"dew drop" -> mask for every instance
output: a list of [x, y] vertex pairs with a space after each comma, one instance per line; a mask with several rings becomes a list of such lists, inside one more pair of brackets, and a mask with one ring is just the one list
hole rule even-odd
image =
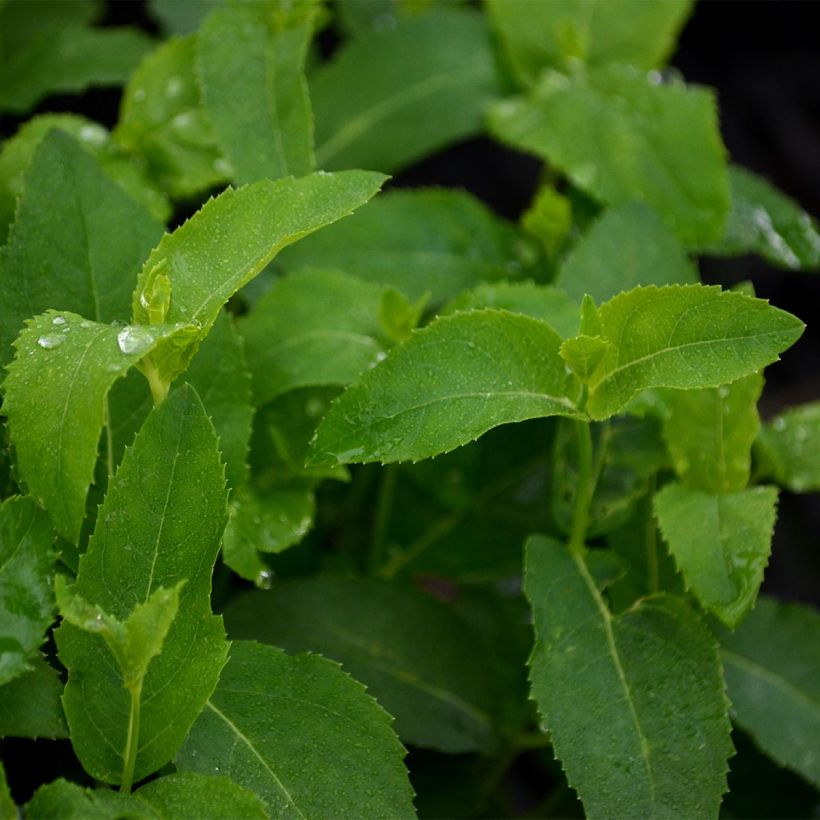
[[267, 569], [264, 569], [259, 572], [254, 581], [256, 587], [264, 590], [271, 589], [273, 585], [273, 572]]
[[81, 141], [97, 146], [102, 146], [106, 141], [106, 133], [104, 129], [98, 126], [91, 124], [82, 126], [79, 132], [79, 137]]
[[143, 328], [136, 326], [127, 326], [117, 335], [117, 343], [120, 350], [125, 354], [137, 354], [145, 350], [152, 344], [153, 338], [150, 332]]
[[57, 316], [52, 319], [52, 324], [57, 325], [62, 325], [66, 324], [66, 319], [62, 316]]
[[166, 96], [170, 98], [178, 96], [181, 92], [183, 87], [183, 83], [181, 78], [177, 76], [173, 76], [168, 81], [166, 85]]
[[781, 432], [786, 429], [786, 421], [783, 417], [779, 417], [774, 421], [773, 426], [776, 431]]
[[61, 335], [45, 335], [38, 338], [37, 342], [40, 347], [46, 349], [53, 349], [62, 344], [65, 340], [65, 336]]
[[718, 394], [720, 398], [724, 399], [728, 397], [730, 392], [730, 389], [728, 385], [723, 385], [718, 388]]

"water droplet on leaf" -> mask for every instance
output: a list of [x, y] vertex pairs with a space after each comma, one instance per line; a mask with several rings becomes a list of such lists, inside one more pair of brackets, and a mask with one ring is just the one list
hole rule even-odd
[[120, 331], [117, 337], [117, 343], [120, 350], [126, 354], [137, 354], [147, 349], [152, 344], [153, 340], [152, 334], [144, 328], [136, 326], [129, 326]]
[[46, 349], [52, 349], [57, 347], [65, 341], [65, 336], [61, 335], [45, 335], [38, 338], [37, 342], [40, 347]]

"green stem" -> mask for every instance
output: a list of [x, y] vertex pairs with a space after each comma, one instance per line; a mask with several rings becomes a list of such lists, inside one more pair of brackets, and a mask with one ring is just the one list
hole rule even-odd
[[[657, 536], [657, 530], [651, 506], [646, 521], [646, 532], [645, 541], [646, 547], [647, 579], [648, 591], [650, 594], [658, 591], [659, 587], [659, 566]], [[650, 500], [654, 496], [656, 485], [654, 477], [650, 481], [649, 496]]]
[[120, 791], [124, 793], [130, 793], [133, 783], [138, 747], [140, 723], [140, 709], [142, 680], [135, 687], [129, 690], [131, 697], [130, 710], [124, 762]]
[[161, 378], [159, 372], [152, 362], [149, 357], [140, 362], [140, 369], [148, 380], [152, 395], [154, 406], [157, 407], [162, 404], [168, 394], [170, 387], [170, 382]]
[[368, 568], [371, 574], [375, 573], [382, 563], [384, 543], [394, 498], [397, 473], [397, 464], [390, 464], [384, 470], [380, 486], [372, 531], [368, 563]]
[[579, 552], [583, 549], [588, 525], [589, 511], [594, 490], [593, 461], [592, 441], [590, 424], [583, 421], [577, 421], [573, 423], [576, 429], [578, 445], [578, 475], [575, 504], [570, 532], [569, 547], [571, 552]]

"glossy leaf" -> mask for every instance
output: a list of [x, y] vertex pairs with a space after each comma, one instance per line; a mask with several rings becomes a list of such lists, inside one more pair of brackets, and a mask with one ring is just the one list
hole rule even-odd
[[32, 668], [32, 661], [38, 657], [37, 651], [45, 639], [45, 632], [52, 620], [54, 611], [51, 575], [56, 555], [53, 549], [54, 535], [48, 518], [36, 505], [31, 498], [18, 496], [7, 499], [0, 506], [0, 684], [4, 684]]
[[455, 9], [407, 20], [392, 30], [374, 32], [350, 42], [334, 56], [333, 60], [309, 78], [316, 125], [316, 158], [318, 167], [330, 169], [372, 167], [389, 174], [451, 143], [481, 132], [484, 108], [498, 93], [498, 83], [490, 41], [484, 20], [473, 12]]
[[68, 135], [56, 130], [46, 135], [36, 152], [7, 246], [0, 253], [0, 275], [4, 296], [0, 310], [0, 361], [7, 362], [12, 356], [11, 343], [22, 328], [25, 320], [49, 308], [73, 311], [96, 321], [128, 320], [130, 313], [131, 294], [136, 276], [145, 257], [162, 236], [163, 227], [106, 175], [93, 157]]
[[260, 9], [245, 6], [220, 9], [209, 15], [198, 33], [198, 60], [204, 103], [226, 157], [234, 170], [233, 179], [240, 185], [264, 178], [274, 179], [286, 176], [301, 176], [313, 170], [313, 121], [303, 65], [313, 30], [308, 23], [273, 33], [269, 28]]
[[348, 384], [362, 372], [377, 363], [384, 355], [379, 316], [380, 307], [385, 288], [339, 272], [308, 270], [281, 278], [241, 322], [240, 329], [245, 342], [249, 366], [253, 377], [254, 402], [260, 406], [282, 394], [298, 387]]
[[184, 326], [122, 327], [91, 322], [73, 313], [49, 311], [30, 321], [15, 343], [17, 354], [4, 383], [5, 397], [3, 409], [8, 417], [11, 439], [15, 447], [20, 475], [39, 504], [47, 510], [59, 534], [73, 543], [77, 540], [84, 515], [87, 490], [93, 478], [98, 444], [106, 413], [106, 396], [113, 383], [163, 340], [185, 331]]
[[483, 310], [444, 316], [392, 350], [384, 361], [349, 388], [333, 405], [317, 430], [311, 462], [316, 464], [353, 462], [418, 460], [452, 450], [500, 424], [545, 416], [580, 416], [575, 404], [578, 390], [577, 382], [567, 374], [558, 352], [562, 338], [546, 324], [526, 316], [499, 311]]
[[412, 790], [401, 762], [404, 750], [390, 727], [390, 718], [357, 682], [344, 673], [336, 664], [315, 655], [290, 656], [275, 648], [250, 642], [235, 642], [217, 688], [175, 759], [178, 769], [203, 773], [224, 773], [262, 798], [271, 817], [367, 816], [378, 817], [413, 817]]
[[755, 609], [736, 631], [720, 630], [721, 651], [734, 720], [751, 735], [763, 751], [779, 763], [796, 771], [816, 786], [820, 786], [820, 754], [817, 743], [820, 726], [820, 614], [810, 607], [778, 602], [771, 598], [761, 597]]
[[755, 454], [760, 464], [761, 472], [790, 490], [799, 493], [820, 491], [820, 403], [809, 403], [786, 411], [768, 422], [761, 431], [755, 446]]
[[691, 0], [653, 0], [637, 3], [626, 0], [556, 0], [546, 3], [533, 3], [528, 0], [490, 0], [488, 7], [490, 18], [502, 41], [506, 55], [520, 80], [528, 84], [534, 82], [544, 68], [568, 68], [579, 61], [594, 66], [616, 63], [628, 64], [647, 69], [661, 65], [672, 52], [679, 32], [688, 17], [693, 4]]
[[341, 662], [346, 671], [365, 684], [372, 695], [396, 720], [396, 730], [404, 742], [454, 753], [479, 750], [496, 751], [503, 731], [504, 682], [497, 662], [491, 661], [491, 649], [480, 632], [459, 616], [455, 609], [402, 584], [373, 581], [320, 578], [282, 584], [268, 592], [257, 592], [244, 596], [224, 612], [230, 637], [261, 640], [292, 652], [311, 651]]
[[76, 784], [61, 778], [40, 787], [25, 807], [25, 817], [34, 820], [59, 817], [68, 820], [116, 820], [124, 815], [139, 820], [155, 820], [156, 815], [147, 811], [147, 806], [138, 803], [135, 797], [107, 789], [86, 789]]
[[589, 384], [588, 412], [593, 419], [602, 419], [621, 411], [637, 393], [651, 387], [668, 387], [683, 389], [720, 386], [755, 372], [778, 358], [778, 354], [798, 340], [804, 326], [797, 318], [763, 301], [733, 292], [722, 292], [718, 286], [674, 286], [638, 288], [615, 297], [600, 307], [597, 313], [598, 334], [611, 342]]
[[536, 643], [530, 661], [532, 690], [556, 753], [590, 817], [635, 816], [716, 816], [726, 784], [727, 759], [732, 752], [729, 721], [716, 643], [702, 622], [677, 596], [656, 595], [613, 617], [594, 581], [583, 555], [573, 554], [556, 541], [535, 535], [527, 545], [525, 590], [533, 609]]
[[700, 281], [697, 272], [674, 235], [661, 221], [652, 210], [639, 203], [631, 203], [614, 208], [608, 209], [576, 246], [559, 271], [556, 284], [578, 302], [588, 293], [598, 302], [606, 301], [622, 291], [627, 291], [638, 285], [692, 284]]
[[754, 605], [769, 557], [776, 516], [777, 490], [771, 487], [756, 487], [729, 494], [715, 495], [670, 482], [655, 497], [655, 511], [661, 530], [687, 586], [706, 610], [712, 611], [728, 626], [735, 627]]
[[718, 388], [684, 391], [666, 391], [663, 397], [669, 413], [664, 420], [664, 438], [674, 462], [675, 470], [683, 484], [692, 488], [714, 493], [732, 493], [744, 489], [749, 481], [752, 445], [760, 429], [760, 422], [756, 404], [763, 387], [762, 374], [753, 374]]
[[284, 251], [277, 261], [287, 270], [315, 267], [320, 269], [339, 270], [367, 280], [391, 285], [415, 301], [429, 291], [435, 303], [454, 296], [460, 291], [488, 279], [497, 280], [525, 269], [530, 251], [512, 226], [496, 217], [479, 201], [465, 192], [452, 190], [421, 189], [417, 190], [392, 190], [380, 196], [362, 208], [351, 218], [328, 228]]
[[63, 684], [57, 671], [39, 656], [33, 656], [29, 662], [31, 669], [0, 688], [0, 737], [51, 738], [68, 738], [68, 731], [61, 703]]
[[544, 159], [568, 175], [574, 184], [608, 205], [617, 205], [636, 200], [651, 206], [686, 244], [704, 244], [721, 236], [729, 208], [729, 191], [724, 148], [719, 135], [714, 95], [705, 89], [686, 87], [676, 82], [665, 85], [631, 67], [615, 66], [567, 76], [553, 72], [546, 74], [529, 96], [509, 99], [496, 105], [490, 112], [490, 128], [500, 139]]
[[[227, 653], [221, 619], [210, 614], [211, 574], [226, 518], [226, 494], [215, 434], [193, 389], [187, 388], [172, 393], [149, 417], [113, 478], [86, 553], [81, 559], [77, 581], [72, 592], [122, 622], [162, 586], [167, 590], [185, 581], [178, 610], [160, 651], [148, 667], [141, 688], [141, 714], [134, 780], [138, 781], [170, 761], [216, 684]], [[87, 771], [103, 782], [119, 783], [123, 775], [131, 701], [103, 640], [64, 623], [56, 634], [60, 660], [70, 670], [64, 700], [74, 748]]]

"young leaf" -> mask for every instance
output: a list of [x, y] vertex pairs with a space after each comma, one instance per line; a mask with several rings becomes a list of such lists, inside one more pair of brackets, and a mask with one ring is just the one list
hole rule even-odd
[[547, 324], [525, 316], [501, 311], [478, 310], [440, 318], [391, 351], [385, 360], [349, 388], [334, 404], [317, 431], [310, 463], [321, 464], [378, 461], [387, 462], [426, 458], [457, 448], [499, 424], [546, 416], [581, 417], [575, 403], [578, 395], [578, 382], [567, 373], [558, 352], [562, 339]]
[[522, 227], [540, 242], [549, 256], [555, 255], [561, 248], [573, 227], [572, 204], [570, 198], [557, 191], [553, 185], [548, 183], [540, 188], [530, 206], [520, 219]]
[[103, 788], [99, 789], [87, 789], [61, 778], [40, 787], [25, 807], [25, 816], [31, 820], [45, 820], [58, 817], [67, 820], [117, 820], [122, 817], [135, 818], [135, 820], [155, 820], [159, 816], [152, 812], [133, 795], [128, 795]]
[[316, 123], [316, 158], [318, 166], [329, 170], [354, 167], [372, 167], [389, 174], [451, 143], [481, 132], [484, 108], [499, 92], [490, 40], [483, 18], [471, 11], [453, 9], [408, 20], [392, 30], [374, 32], [349, 43], [326, 65], [309, 78]]
[[51, 738], [68, 738], [68, 731], [61, 703], [63, 684], [57, 671], [36, 654], [29, 662], [31, 669], [0, 688], [0, 737]]
[[761, 472], [793, 492], [802, 493], [820, 491], [820, 401], [790, 409], [774, 418], [763, 427], [755, 445], [755, 454], [760, 464]]
[[637, 816], [716, 817], [726, 785], [727, 760], [733, 749], [717, 646], [705, 626], [681, 599], [666, 594], [648, 598], [613, 618], [581, 554], [574, 554], [556, 541], [536, 535], [527, 544], [525, 590], [533, 609], [536, 643], [530, 660], [532, 689], [556, 752], [590, 817]]
[[599, 303], [639, 285], [693, 284], [699, 281], [698, 273], [675, 236], [651, 209], [639, 203], [629, 203], [606, 211], [577, 245], [560, 270], [555, 284], [578, 302], [588, 293]]
[[[221, 618], [210, 615], [210, 577], [226, 519], [226, 491], [214, 431], [194, 390], [190, 386], [173, 392], [148, 418], [112, 480], [85, 555], [81, 559], [74, 594], [123, 622], [159, 588], [172, 589], [185, 579], [178, 610], [162, 645], [162, 651], [149, 664], [137, 697], [130, 698], [102, 640], [65, 622], [56, 633], [60, 659], [70, 672], [63, 701], [75, 750], [89, 774], [107, 783], [130, 783], [129, 768], [136, 782], [170, 761], [215, 686], [227, 652]], [[135, 707], [140, 718], [135, 729]]]
[[752, 445], [761, 427], [756, 405], [763, 386], [763, 375], [756, 373], [720, 387], [683, 391], [666, 391], [663, 398], [669, 411], [663, 423], [664, 436], [678, 476], [686, 486], [716, 494], [738, 492], [746, 487], [750, 474]]
[[353, 217], [326, 229], [284, 251], [277, 261], [288, 271], [306, 268], [337, 270], [368, 280], [391, 285], [415, 301], [429, 291], [435, 304], [487, 279], [501, 279], [526, 267], [528, 250], [513, 226], [498, 218], [485, 205], [464, 191], [422, 189], [418, 190], [392, 190], [378, 197], [359, 210]]
[[661, 288], [653, 287], [637, 288], [613, 298], [598, 309], [599, 334], [611, 342], [589, 384], [588, 412], [593, 419], [603, 419], [621, 411], [638, 392], [651, 387], [669, 387], [681, 389], [717, 387], [752, 373], [778, 359], [778, 355], [800, 337], [804, 327], [797, 318], [760, 300], [734, 292], [722, 292], [719, 287], [673, 285]]
[[267, 25], [261, 9], [246, 5], [219, 9], [208, 16], [198, 34], [198, 60], [204, 103], [226, 157], [235, 171], [233, 180], [242, 184], [264, 178], [305, 175], [313, 170], [313, 122], [304, 70], [304, 62], [313, 30], [309, 23], [273, 33]]
[[226, 774], [261, 797], [270, 816], [318, 817], [327, 816], [413, 817], [412, 792], [402, 761], [404, 750], [389, 725], [389, 717], [358, 682], [348, 676], [334, 663], [314, 655], [289, 656], [279, 649], [250, 642], [235, 642], [217, 688], [187, 738], [175, 760], [178, 770]]
[[721, 236], [730, 204], [724, 147], [719, 136], [715, 98], [709, 90], [688, 88], [678, 83], [662, 85], [632, 67], [613, 66], [567, 76], [550, 71], [527, 97], [507, 99], [490, 110], [490, 127], [494, 134], [515, 147], [534, 153], [566, 173], [577, 186], [607, 204], [617, 205], [636, 200], [650, 205], [686, 244], [704, 244]]
[[736, 493], [715, 495], [670, 482], [655, 497], [655, 512], [664, 537], [688, 587], [706, 610], [712, 611], [729, 627], [736, 627], [754, 605], [769, 557], [776, 516], [777, 490], [772, 487], [754, 487]]
[[734, 720], [752, 736], [761, 749], [779, 763], [790, 768], [820, 787], [820, 757], [816, 740], [820, 733], [820, 613], [806, 606], [782, 603], [762, 595], [755, 608], [736, 631], [720, 630], [721, 651]]
[[54, 536], [48, 517], [39, 509], [31, 498], [18, 496], [7, 499], [0, 506], [0, 684], [4, 684], [32, 668], [31, 663], [37, 656], [37, 651], [44, 640], [44, 634], [53, 619], [53, 597], [50, 577], [56, 555], [53, 549]]
[[693, 5], [692, 0], [653, 0], [637, 3], [626, 0], [609, 0], [600, 3], [581, 0], [552, 0], [548, 3], [533, 3], [528, 0], [489, 0], [488, 9], [491, 22], [500, 36], [505, 52], [519, 79], [526, 84], [534, 82], [545, 68], [569, 68], [579, 60], [593, 67], [613, 63], [628, 64], [647, 69], [661, 65], [668, 57]]
[[590, 336], [581, 334], [563, 342], [560, 348], [559, 353], [573, 372], [585, 384], [591, 377], [611, 343], [599, 336]]
[[164, 33], [168, 35], [188, 35], [197, 31], [205, 17], [212, 11], [222, 5], [222, 0], [200, 0], [194, 4], [186, 0], [149, 0], [148, 4], [153, 18], [158, 20]]
[[15, 447], [20, 475], [39, 504], [47, 510], [58, 533], [73, 543], [77, 541], [84, 516], [87, 490], [93, 478], [98, 444], [106, 413], [106, 396], [113, 383], [162, 341], [186, 332], [185, 326], [111, 326], [88, 321], [73, 313], [50, 311], [31, 319], [15, 343], [17, 352], [4, 383], [5, 397], [3, 409], [9, 420], [10, 437]]
[[264, 405], [279, 395], [299, 387], [330, 385], [346, 385], [384, 356], [384, 345], [378, 338], [381, 334], [379, 314], [385, 287], [334, 271], [307, 270], [281, 278], [254, 306], [249, 315], [240, 321], [240, 331], [244, 339], [253, 383], [253, 396], [257, 406]]
[[499, 737], [505, 730], [502, 711], [505, 702], [504, 679], [483, 635], [448, 606], [397, 582], [319, 579], [281, 584], [269, 592], [254, 592], [239, 599], [224, 612], [230, 637], [261, 640], [292, 652], [312, 651], [340, 662], [396, 718], [396, 730], [404, 742], [454, 753], [480, 750], [492, 752], [498, 747]]
[[0, 362], [6, 363], [12, 356], [11, 343], [22, 328], [25, 320], [49, 308], [69, 310], [97, 321], [128, 320], [133, 283], [144, 259], [163, 234], [163, 226], [106, 175], [92, 156], [67, 134], [54, 130], [44, 137], [34, 157], [7, 246], [0, 253], [0, 282], [4, 295], [0, 308]]
[[[197, 324], [202, 329], [197, 339], [205, 336], [222, 307], [233, 294], [258, 274], [281, 249], [308, 234], [345, 216], [376, 193], [384, 179], [383, 175], [362, 171], [350, 171], [334, 174], [319, 173], [298, 179], [263, 180], [236, 190], [228, 189], [215, 199], [209, 201], [190, 219], [171, 234], [167, 234], [149, 256], [140, 274], [133, 302], [135, 320], [140, 323], [154, 323], [152, 303], [159, 283], [165, 282], [170, 291], [170, 302], [164, 305], [164, 320]], [[196, 349], [196, 341], [178, 350], [167, 345], [152, 356], [150, 366], [155, 367], [163, 381], [168, 381], [184, 370]]]

